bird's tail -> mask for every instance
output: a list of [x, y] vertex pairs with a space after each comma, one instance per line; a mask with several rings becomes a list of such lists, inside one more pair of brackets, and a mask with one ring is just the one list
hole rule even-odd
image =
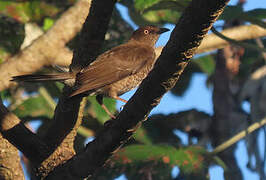
[[12, 77], [11, 81], [24, 82], [35, 82], [52, 81], [62, 81], [74, 78], [74, 74], [72, 73], [67, 72], [65, 73], [49, 74], [45, 74], [41, 75], [35, 74], [37, 75], [33, 74], [26, 75], [14, 76]]

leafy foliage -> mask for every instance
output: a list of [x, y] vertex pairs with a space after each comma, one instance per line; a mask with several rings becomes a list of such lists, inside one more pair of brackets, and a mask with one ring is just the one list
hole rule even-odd
[[41, 96], [36, 96], [38, 97], [31, 97], [22, 102], [21, 104], [17, 106], [15, 110], [13, 111], [18, 117], [22, 118], [22, 119], [30, 116], [32, 118], [36, 118], [41, 116], [44, 117], [51, 118], [53, 115], [53, 110], [49, 105], [45, 99]]
[[[89, 107], [88, 111], [92, 114], [102, 123], [111, 118], [109, 116], [97, 102], [95, 97], [93, 96], [89, 96], [88, 99], [90, 103], [90, 107]], [[116, 110], [115, 101], [114, 99], [106, 98], [104, 100], [104, 104], [107, 106], [111, 113], [114, 113]]]
[[23, 24], [20, 23], [14, 19], [5, 16], [1, 16], [1, 13], [0, 16], [0, 40], [0, 59], [2, 55], [3, 57], [4, 55], [4, 53], [8, 53], [13, 54], [19, 51], [20, 47], [23, 42], [25, 34]]
[[112, 157], [110, 161], [105, 169], [106, 174], [101, 173], [100, 177], [104, 176], [109, 177], [110, 175], [114, 177], [119, 173], [125, 173], [128, 179], [134, 179], [146, 177], [150, 176], [153, 179], [171, 179], [171, 171], [173, 166], [178, 166], [184, 175], [189, 179], [196, 176], [200, 179], [206, 179], [206, 175], [208, 163], [212, 161], [207, 152], [203, 148], [197, 147], [193, 147], [181, 148], [177, 149], [173, 147], [169, 146], [155, 145], [131, 145], [122, 149]]
[[215, 61], [212, 55], [208, 55], [201, 57], [193, 60], [193, 63], [196, 63], [199, 67], [201, 71], [201, 72], [205, 73], [209, 76], [213, 74], [215, 69]]
[[5, 15], [13, 18], [20, 22], [25, 23], [31, 21], [38, 21], [45, 16], [53, 16], [58, 13], [59, 9], [55, 7], [44, 2], [38, 0], [36, 1], [17, 2], [9, 1], [1, 1], [0, 4], [0, 12]]
[[252, 23], [264, 27], [262, 28], [266, 28], [266, 23], [262, 20], [266, 18], [266, 10], [264, 9], [256, 9], [244, 12], [242, 8], [239, 6], [227, 6], [225, 9], [224, 13], [220, 16], [220, 19], [227, 20], [225, 21], [236, 19], [241, 20], [248, 21]]

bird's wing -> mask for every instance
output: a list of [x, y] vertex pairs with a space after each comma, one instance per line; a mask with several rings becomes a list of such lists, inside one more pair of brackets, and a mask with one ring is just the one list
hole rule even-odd
[[78, 73], [76, 81], [77, 83], [77, 89], [69, 96], [74, 96], [82, 93], [87, 91], [96, 90], [105, 86], [111, 84], [124, 78], [135, 73], [139, 72], [146, 63], [153, 60], [155, 58], [154, 49], [150, 47], [143, 46], [143, 47], [136, 45], [123, 45], [114, 48], [106, 52], [101, 55], [89, 66], [85, 69], [79, 74]]

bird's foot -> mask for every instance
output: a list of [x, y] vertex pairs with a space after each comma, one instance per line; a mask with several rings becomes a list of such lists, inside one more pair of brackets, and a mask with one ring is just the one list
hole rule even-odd
[[112, 114], [109, 114], [112, 119], [113, 120], [117, 119], [115, 118], [117, 117]]
[[121, 111], [122, 111], [125, 105], [126, 104], [122, 105], [121, 105], [119, 109]]
[[113, 118], [109, 120], [108, 120], [104, 123], [104, 127], [109, 127], [114, 123], [114, 119]]

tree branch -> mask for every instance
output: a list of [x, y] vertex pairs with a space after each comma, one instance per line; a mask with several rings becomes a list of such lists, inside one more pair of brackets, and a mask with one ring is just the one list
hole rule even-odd
[[[266, 36], [266, 29], [259, 27], [261, 26], [253, 25], [241, 25], [243, 26], [238, 26], [233, 28], [229, 28], [220, 32], [221, 33], [225, 36], [232, 39], [239, 41], [240, 41], [262, 37]], [[218, 49], [223, 48], [228, 45], [229, 45], [229, 42], [221, 38], [214, 34], [210, 34], [205, 37], [196, 52], [198, 54], [211, 51]], [[164, 47], [157, 47], [156, 52], [157, 56], [159, 56], [163, 48]]]
[[[81, 28], [86, 16], [88, 13], [90, 5], [90, 0], [81, 0], [72, 7], [67, 10], [48, 32], [43, 35], [22, 51], [21, 52], [2, 63], [0, 67], [0, 77], [6, 77], [0, 79], [0, 91], [1, 91], [15, 84], [14, 82], [10, 82], [11, 77], [16, 75], [25, 74], [29, 74], [38, 70], [43, 66], [53, 64], [54, 58], [58, 62], [58, 58], [65, 57], [63, 53], [69, 51], [65, 49], [65, 44], [74, 37]], [[61, 52], [60, 49], [64, 49]]]
[[[3, 110], [3, 104], [0, 96], [0, 122], [1, 126], [0, 135], [0, 150], [1, 148], [0, 155], [0, 165], [1, 163], [0, 172], [0, 179], [6, 180], [9, 179], [19, 179], [24, 180], [24, 176], [20, 162], [20, 159], [18, 150], [9, 142], [3, 137], [2, 132], [2, 124], [9, 124], [9, 119], [6, 118], [5, 115], [8, 116], [8, 115], [5, 108]], [[13, 120], [15, 119], [11, 119], [11, 121]], [[13, 124], [13, 122], [10, 123]]]
[[42, 141], [33, 133], [21, 123], [21, 121], [4, 106], [1, 100], [0, 101], [0, 131], [4, 138], [6, 139], [21, 151], [28, 158], [34, 163], [40, 163], [44, 157], [46, 157], [49, 151], [48, 150], [48, 146]]
[[71, 70], [79, 71], [81, 69], [89, 65], [98, 55], [100, 51], [99, 50], [101, 47], [103, 43], [108, 27], [108, 25], [112, 15], [114, 5], [116, 1], [112, 0], [108, 2], [104, 1], [92, 1], [92, 6], [96, 8], [90, 8], [90, 13], [85, 22], [81, 31], [81, 35], [79, 41], [79, 46], [74, 51], [73, 58], [72, 62], [70, 66]]
[[252, 50], [255, 50], [259, 52], [266, 52], [266, 49], [264, 48], [260, 48], [259, 46], [248, 43], [236, 41], [236, 40], [223, 35], [223, 34], [218, 31], [213, 27], [212, 26], [211, 30], [214, 34], [222, 39], [226, 40], [228, 43], [238, 46]]
[[[82, 118], [83, 109], [85, 105], [85, 101], [82, 102], [80, 108], [81, 97], [77, 97], [69, 98], [63, 95], [60, 99], [55, 111], [53, 123], [49, 129], [44, 137], [45, 142], [51, 146], [52, 150], [51, 154], [45, 161], [41, 163], [38, 169], [39, 176], [43, 178], [54, 168], [63, 163], [69, 159], [75, 154], [73, 146], [78, 127], [80, 126]], [[85, 66], [94, 60], [98, 53], [102, 45], [108, 26], [116, 0], [94, 0], [91, 4], [90, 12], [83, 26], [80, 37], [78, 46], [74, 51], [74, 53], [71, 66], [71, 70], [76, 71]], [[64, 93], [68, 92], [70, 88], [65, 86]]]
[[10, 143], [4, 138], [3, 138], [1, 132], [0, 134], [0, 150], [1, 148], [0, 155], [0, 165], [1, 163], [0, 172], [0, 178], [1, 180], [18, 179], [23, 180], [25, 179], [24, 176], [21, 165], [20, 160], [19, 151]]
[[[118, 116], [116, 120], [103, 130], [95, 140], [88, 144], [84, 152], [82, 152], [62, 166], [55, 169], [48, 177], [48, 179], [80, 179], [93, 174], [98, 168], [102, 166], [111, 155], [122, 145], [128, 140], [136, 129], [147, 117], [152, 108], [157, 105], [164, 94], [174, 86], [190, 59], [194, 54], [201, 41], [211, 27], [213, 23], [222, 12], [228, 0], [193, 0], [186, 10], [172, 33], [169, 41], [163, 50], [153, 70], [149, 73], [148, 77], [144, 80], [137, 91], [125, 106], [123, 110]], [[64, 174], [64, 176], [59, 176], [58, 174]]]
[[223, 151], [237, 142], [246, 136], [250, 134], [254, 131], [266, 125], [266, 117], [264, 118], [259, 122], [254, 123], [251, 125], [246, 129], [233, 136], [233, 137], [228, 140], [215, 148], [211, 153], [212, 154], [217, 154]]

